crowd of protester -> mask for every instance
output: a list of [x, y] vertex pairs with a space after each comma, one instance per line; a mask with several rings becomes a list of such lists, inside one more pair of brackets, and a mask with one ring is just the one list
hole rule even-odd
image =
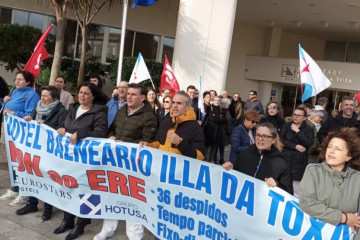
[[[45, 124], [55, 129], [61, 136], [67, 132], [71, 134], [70, 143], [75, 145], [79, 139], [90, 137], [108, 138], [114, 141], [122, 141], [136, 143], [221, 165], [227, 170], [233, 169], [264, 181], [270, 187], [279, 187], [299, 198], [301, 208], [307, 213], [316, 218], [334, 225], [341, 223], [349, 225], [353, 231], [360, 226], [360, 218], [357, 214], [360, 191], [356, 184], [360, 178], [360, 159], [359, 142], [360, 120], [355, 111], [355, 100], [349, 96], [344, 96], [337, 110], [329, 113], [327, 107], [328, 101], [326, 97], [319, 97], [317, 106], [307, 103], [296, 106], [290, 116], [284, 116], [281, 102], [269, 101], [264, 107], [254, 90], [249, 90], [249, 98], [243, 102], [238, 92], [229, 97], [227, 90], [223, 90], [219, 96], [214, 89], [199, 93], [195, 86], [189, 85], [185, 91], [172, 92], [170, 88], [163, 88], [159, 95], [155, 89], [122, 81], [114, 90], [109, 99], [102, 91], [103, 81], [99, 75], [91, 74], [89, 82], [84, 83], [78, 88], [76, 102], [70, 93], [64, 90], [66, 80], [60, 76], [56, 78], [54, 86], [46, 86], [39, 89], [41, 96], [34, 90], [35, 79], [30, 72], [20, 71], [16, 76], [14, 89], [9, 93], [6, 82], [0, 77], [1, 86], [0, 93], [3, 115], [10, 114], [23, 118], [27, 121], [34, 120], [41, 124]], [[18, 187], [13, 187], [1, 196], [0, 200], [11, 200], [10, 206], [27, 205], [15, 211], [18, 216], [38, 211], [38, 200], [33, 197], [26, 198], [20, 195]], [[64, 212], [63, 223], [54, 231], [55, 235], [72, 229], [65, 239], [74, 239], [83, 233], [86, 225], [91, 223], [91, 219], [78, 218], [75, 224], [75, 215]], [[93, 238], [97, 240], [105, 239], [113, 235], [118, 221], [105, 219], [101, 232]], [[126, 221], [126, 232], [129, 239], [142, 239], [144, 229], [142, 225]], [[42, 218], [43, 222], [51, 219], [52, 206], [45, 202]], [[231, 146], [229, 159], [225, 158], [225, 146]], [[202, 94], [204, 102], [199, 102], [198, 94]]]

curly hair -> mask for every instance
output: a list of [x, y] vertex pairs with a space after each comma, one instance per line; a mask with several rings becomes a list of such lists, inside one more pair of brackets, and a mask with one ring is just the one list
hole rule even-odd
[[360, 139], [357, 133], [357, 129], [353, 127], [352, 128], [346, 127], [344, 127], [339, 130], [334, 132], [330, 132], [325, 139], [323, 143], [320, 148], [320, 157], [321, 159], [325, 159], [326, 155], [326, 151], [328, 146], [330, 142], [333, 138], [337, 138], [341, 139], [345, 141], [348, 152], [348, 155], [352, 158], [348, 161], [347, 165], [356, 170], [360, 170]]
[[265, 110], [265, 116], [268, 117], [269, 117], [269, 116], [268, 109], [269, 111], [268, 106], [271, 104], [276, 104], [278, 110], [278, 114], [282, 119], [283, 117], [283, 109], [281, 104], [276, 101], [269, 101], [266, 106], [265, 108], [266, 112]]

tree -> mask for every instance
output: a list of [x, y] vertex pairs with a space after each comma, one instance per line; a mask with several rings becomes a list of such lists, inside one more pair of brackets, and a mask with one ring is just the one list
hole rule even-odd
[[[17, 24], [0, 24], [0, 61], [0, 65], [4, 66], [6, 70], [12, 72], [16, 69], [17, 71], [21, 71], [24, 66], [27, 62], [31, 55], [38, 41], [42, 34], [41, 30], [28, 25], [21, 26]], [[51, 41], [51, 37], [47, 39], [47, 44]]]
[[88, 26], [96, 15], [104, 6], [108, 5], [109, 7], [117, 3], [121, 3], [121, 0], [71, 0], [69, 3], [71, 9], [75, 16], [81, 29], [82, 40], [81, 47], [81, 53], [79, 71], [77, 84], [79, 85], [83, 82], [84, 76], [86, 51], [87, 37]]
[[66, 26], [67, 24], [67, 20], [65, 15], [67, 11], [69, 2], [69, 0], [51, 0], [52, 5], [55, 9], [56, 19], [56, 39], [54, 55], [51, 70], [50, 81], [49, 85], [53, 85], [55, 81], [55, 78], [59, 75], [61, 67], [61, 63], [63, 55], [64, 39]]

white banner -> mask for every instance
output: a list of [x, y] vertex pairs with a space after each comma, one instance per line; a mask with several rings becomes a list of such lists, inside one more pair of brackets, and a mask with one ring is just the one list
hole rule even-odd
[[193, 240], [198, 239], [235, 240], [246, 239], [272, 239], [276, 240], [323, 239], [351, 239], [349, 227], [342, 224], [336, 227], [313, 219], [299, 209], [297, 199], [278, 188], [268, 188], [264, 182], [234, 171], [226, 171], [220, 166], [147, 147], [140, 149], [138, 144], [118, 143], [108, 139], [90, 138], [79, 140], [75, 146], [69, 144], [69, 134], [63, 137], [54, 130], [43, 124], [39, 125], [34, 122], [26, 122], [19, 118], [8, 115], [5, 119], [5, 140], [12, 184], [18, 185], [22, 195], [36, 197], [56, 207], [82, 217], [91, 218], [122, 219], [141, 223], [161, 239]]

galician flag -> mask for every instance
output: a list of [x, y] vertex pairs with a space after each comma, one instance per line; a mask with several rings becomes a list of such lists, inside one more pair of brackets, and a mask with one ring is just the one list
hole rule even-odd
[[139, 53], [138, 57], [133, 70], [130, 78], [129, 83], [139, 83], [145, 80], [150, 79], [151, 79], [151, 77], [147, 68], [144, 60], [141, 53]]
[[301, 100], [303, 102], [309, 98], [318, 94], [330, 86], [331, 84], [330, 80], [325, 76], [323, 72], [314, 60], [308, 55], [306, 51], [302, 49], [301, 45], [299, 43], [299, 52], [300, 68], [300, 72], [301, 84], [304, 84], [305, 86]]
[[30, 72], [34, 75], [35, 79], [40, 73], [40, 66], [41, 62], [49, 57], [49, 56], [46, 49], [45, 48], [44, 43], [48, 34], [51, 30], [53, 26], [53, 24], [51, 24], [48, 28], [43, 34], [36, 45], [33, 53], [25, 66], [23, 70], [26, 71]]

